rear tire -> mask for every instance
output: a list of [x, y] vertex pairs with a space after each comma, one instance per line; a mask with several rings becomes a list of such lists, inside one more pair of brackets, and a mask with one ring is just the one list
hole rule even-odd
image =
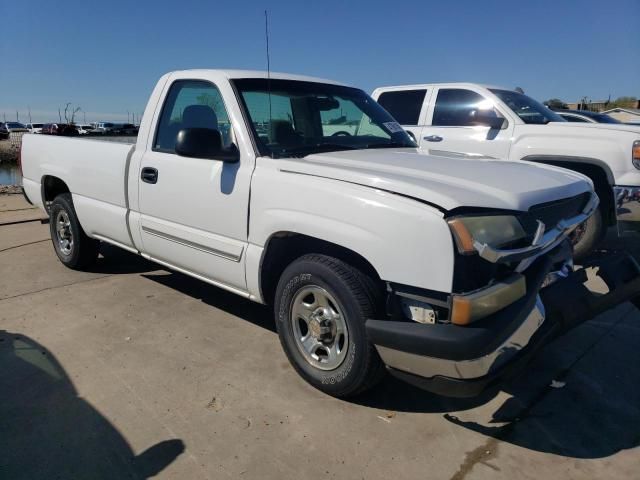
[[570, 240], [573, 245], [574, 255], [574, 260], [581, 260], [588, 256], [600, 243], [604, 238], [606, 234], [606, 227], [604, 223], [600, 205], [591, 216], [574, 230], [570, 236]]
[[319, 254], [309, 254], [297, 259], [286, 268], [278, 283], [275, 299], [276, 325], [282, 346], [290, 362], [296, 370], [308, 383], [327, 394], [342, 398], [358, 394], [374, 386], [385, 374], [384, 365], [375, 348], [369, 341], [366, 335], [365, 321], [375, 316], [380, 297], [376, 283], [363, 273], [339, 259]]
[[50, 219], [50, 232], [55, 252], [62, 263], [70, 269], [83, 270], [95, 263], [99, 252], [99, 241], [88, 237], [82, 228], [78, 220], [70, 192], [56, 196], [49, 209]]

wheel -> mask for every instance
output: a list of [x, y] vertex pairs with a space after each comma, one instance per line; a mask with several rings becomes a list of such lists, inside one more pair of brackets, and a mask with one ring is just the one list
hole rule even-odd
[[50, 232], [55, 252], [62, 263], [69, 268], [80, 270], [89, 266], [95, 262], [98, 256], [99, 241], [89, 238], [85, 233], [79, 223], [73, 204], [71, 194], [65, 193], [57, 196], [53, 201], [49, 209], [50, 217]]
[[575, 260], [584, 259], [588, 254], [592, 252], [603, 239], [606, 233], [606, 227], [603, 220], [600, 205], [593, 214], [586, 221], [581, 224], [570, 234], [569, 238], [573, 246]]
[[339, 259], [319, 254], [310, 254], [299, 258], [287, 267], [280, 278], [276, 291], [275, 304], [276, 325], [282, 346], [290, 362], [299, 374], [309, 383], [320, 390], [335, 397], [348, 397], [363, 392], [377, 383], [385, 373], [384, 366], [375, 348], [366, 337], [365, 321], [376, 314], [380, 296], [372, 279]]

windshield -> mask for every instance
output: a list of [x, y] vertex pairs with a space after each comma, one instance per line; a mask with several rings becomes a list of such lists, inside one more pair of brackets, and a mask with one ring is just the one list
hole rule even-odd
[[290, 80], [238, 79], [233, 82], [240, 94], [245, 111], [251, 123], [260, 153], [276, 157], [303, 157], [314, 153], [343, 150], [400, 147], [415, 148], [416, 144], [390, 115], [363, 91], [349, 87], [320, 83]]
[[527, 124], [546, 124], [550, 122], [565, 122], [566, 120], [540, 103], [525, 95], [513, 91], [494, 89], [489, 89], [491, 91]]
[[22, 128], [22, 129], [26, 128], [24, 124], [15, 122], [7, 122], [6, 125], [10, 128], [18, 129]]

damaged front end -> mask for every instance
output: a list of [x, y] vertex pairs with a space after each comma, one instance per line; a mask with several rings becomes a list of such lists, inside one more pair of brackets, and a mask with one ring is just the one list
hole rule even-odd
[[[640, 268], [633, 258], [625, 254], [609, 254], [573, 270], [571, 246], [566, 238], [569, 232], [588, 217], [597, 206], [597, 197], [593, 195], [579, 206], [578, 213], [558, 220], [551, 228], [538, 227], [534, 235], [527, 238], [522, 244], [500, 248], [473, 239], [456, 238], [461, 266], [457, 272], [459, 279], [453, 293], [445, 298], [399, 285], [389, 284], [390, 298], [401, 304], [409, 300], [414, 308], [407, 313], [419, 315], [419, 304], [433, 308], [433, 315], [423, 316], [427, 322], [391, 314], [391, 319], [366, 321], [367, 333], [391, 373], [404, 380], [438, 394], [461, 397], [475, 396], [491, 385], [498, 383], [523, 368], [537, 351], [555, 338], [591, 318], [628, 300], [635, 302], [640, 293]], [[465, 255], [465, 247], [474, 248], [475, 255]]]

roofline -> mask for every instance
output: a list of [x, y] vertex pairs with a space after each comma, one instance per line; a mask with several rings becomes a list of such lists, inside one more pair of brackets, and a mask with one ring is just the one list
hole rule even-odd
[[169, 72], [167, 74], [178, 74], [182, 75], [189, 74], [199, 75], [212, 74], [219, 75], [229, 80], [245, 78], [261, 78], [265, 79], [269, 78], [274, 79], [289, 80], [304, 81], [318, 83], [324, 83], [343, 86], [352, 87], [352, 85], [347, 84], [334, 80], [317, 77], [279, 72], [270, 72], [259, 70], [229, 69], [188, 69]]
[[503, 87], [503, 86], [469, 82], [439, 82], [437, 83], [411, 84], [397, 85], [392, 85], [376, 87], [375, 90], [392, 89], [430, 88], [440, 87], [444, 86], [451, 87], [479, 87], [489, 89], [496, 89], [512, 91], [517, 91], [513, 88]]

